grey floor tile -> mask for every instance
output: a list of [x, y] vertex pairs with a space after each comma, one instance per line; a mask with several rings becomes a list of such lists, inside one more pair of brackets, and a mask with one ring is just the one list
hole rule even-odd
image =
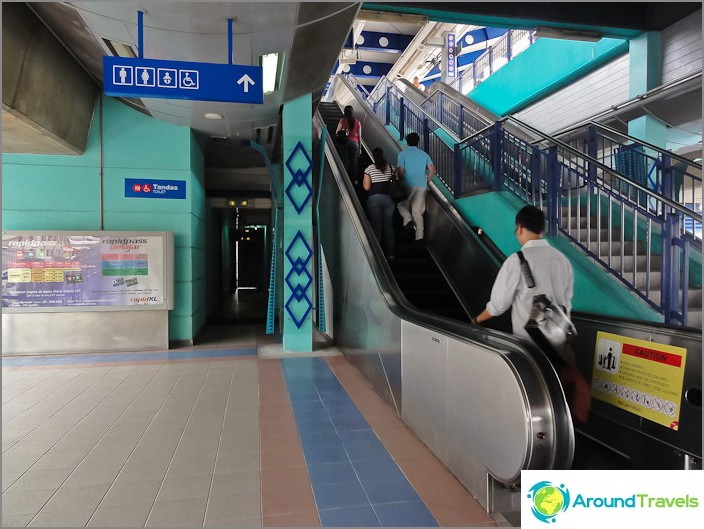
[[226, 452], [218, 454], [215, 469], [215, 474], [229, 474], [233, 473], [255, 471], [259, 472], [260, 468], [260, 451], [253, 451], [251, 452]]
[[65, 486], [70, 487], [88, 487], [98, 485], [109, 485], [114, 481], [119, 472], [119, 467], [87, 466], [81, 465], [73, 472], [65, 482]]
[[207, 498], [210, 490], [212, 475], [203, 475], [189, 476], [177, 478], [171, 478], [167, 477], [164, 481], [156, 500], [159, 501], [165, 501], [187, 499], [194, 499]]
[[132, 482], [158, 480], [162, 482], [171, 461], [164, 459], [155, 461], [135, 461], [129, 460], [125, 465], [116, 479], [116, 482]]
[[134, 482], [115, 482], [108, 491], [101, 502], [101, 506], [118, 506], [120, 505], [153, 504], [162, 482], [159, 478], [159, 480], [142, 481]]
[[137, 504], [129, 505], [109, 506], [101, 505], [86, 525], [89, 527], [143, 527], [151, 510], [152, 504]]
[[230, 494], [253, 493], [259, 493], [261, 490], [261, 483], [259, 470], [251, 472], [242, 472], [227, 474], [216, 474], [213, 478], [211, 494], [220, 494], [225, 495]]
[[212, 475], [215, 461], [215, 453], [211, 455], [200, 455], [200, 456], [187, 459], [175, 459], [171, 464], [167, 473], [167, 479], [186, 476]]
[[6, 514], [4, 511], [2, 514], [2, 527], [25, 527], [30, 521], [33, 518], [34, 514], [20, 514], [14, 515]]
[[101, 500], [109, 488], [108, 484], [82, 487], [76, 487], [62, 486], [44, 506], [41, 512], [65, 512], [76, 511], [80, 512], [89, 511], [91, 514], [99, 504]]
[[226, 528], [237, 527], [262, 527], [262, 519], [258, 517], [230, 518], [219, 518], [212, 516], [207, 516], [203, 527], [222, 527]]
[[13, 449], [10, 449], [8, 452], [2, 455], [2, 471], [6, 473], [23, 473], [33, 466], [42, 456], [41, 454], [36, 454], [16, 455], [12, 453]]
[[208, 515], [218, 519], [225, 518], [233, 518], [256, 517], [261, 516], [261, 494], [257, 493], [227, 494], [211, 494], [208, 500]]
[[8, 492], [16, 492], [49, 489], [49, 488], [58, 489], [61, 485], [71, 473], [71, 469], [43, 470], [37, 470], [31, 469], [25, 473], [9, 488]]
[[40, 512], [31, 522], [28, 526], [47, 527], [84, 527], [89, 519], [91, 514], [90, 511], [85, 510], [82, 512], [77, 511], [45, 512]]
[[2, 511], [3, 515], [29, 514], [36, 514], [54, 493], [57, 489], [42, 489], [44, 490], [5, 492], [2, 496]]
[[32, 468], [32, 470], [51, 470], [68, 468], [75, 469], [87, 454], [87, 452], [81, 451], [62, 452], [52, 449], [39, 459]]
[[187, 500], [157, 501], [154, 505], [145, 526], [166, 527], [194, 527], [203, 525], [206, 503], [206, 499], [193, 499]]
[[4, 492], [23, 474], [18, 472], [14, 473], [6, 473], [2, 472], [2, 492]]

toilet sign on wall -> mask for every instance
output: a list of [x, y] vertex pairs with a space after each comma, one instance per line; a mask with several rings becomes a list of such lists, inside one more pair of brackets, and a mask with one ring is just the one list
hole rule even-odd
[[112, 96], [125, 97], [177, 99], [257, 104], [263, 104], [263, 96], [262, 67], [253, 66], [130, 58], [104, 56], [103, 63], [104, 94]]

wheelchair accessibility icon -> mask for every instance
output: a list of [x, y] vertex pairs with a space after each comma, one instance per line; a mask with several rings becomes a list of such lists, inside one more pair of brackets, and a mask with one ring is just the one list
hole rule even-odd
[[179, 87], [183, 89], [192, 89], [197, 90], [199, 87], [199, 72], [194, 70], [179, 70]]

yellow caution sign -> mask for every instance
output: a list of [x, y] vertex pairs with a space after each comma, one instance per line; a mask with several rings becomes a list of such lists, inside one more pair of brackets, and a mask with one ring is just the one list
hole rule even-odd
[[683, 348], [641, 340], [598, 331], [592, 378], [592, 396], [603, 401], [672, 429], [678, 430], [684, 373], [687, 349]]

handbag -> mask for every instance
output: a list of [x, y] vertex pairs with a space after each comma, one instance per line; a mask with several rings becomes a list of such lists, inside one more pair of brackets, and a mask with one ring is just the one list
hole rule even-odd
[[398, 177], [395, 175], [393, 175], [389, 183], [388, 193], [392, 200], [396, 203], [404, 201], [409, 195], [410, 191], [407, 185]]
[[349, 130], [347, 129], [340, 129], [336, 134], [336, 138], [338, 142], [338, 143], [343, 144], [347, 142], [349, 134]]
[[[578, 335], [573, 323], [566, 314], [562, 307], [554, 303], [544, 294], [538, 294], [534, 296], [529, 319], [524, 328], [531, 338], [543, 349], [553, 362], [559, 365], [565, 363], [566, 350], [568, 342], [572, 340]], [[529, 288], [535, 288], [535, 282], [529, 265], [521, 250], [518, 254], [522, 274]], [[559, 359], [553, 357], [555, 352], [559, 355]]]

